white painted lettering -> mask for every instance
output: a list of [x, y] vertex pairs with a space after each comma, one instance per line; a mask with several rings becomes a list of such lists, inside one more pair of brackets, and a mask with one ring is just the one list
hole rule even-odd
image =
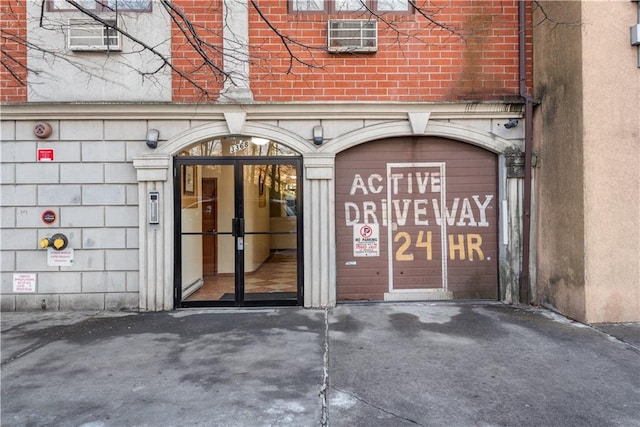
[[[477, 226], [471, 206], [470, 202], [468, 198], [464, 198], [463, 201], [462, 207], [460, 211], [460, 215], [459, 220], [456, 225], [459, 226], [464, 226], [466, 225], [474, 227]], [[465, 223], [465, 219], [467, 222], [469, 223]]]
[[391, 186], [392, 190], [392, 194], [397, 195], [399, 190], [398, 185], [399, 180], [403, 178], [403, 174], [391, 174], [388, 178], [392, 181]]
[[437, 193], [441, 192], [441, 181], [440, 172], [432, 172], [430, 178], [431, 176], [431, 192], [437, 192]]
[[359, 188], [361, 190], [363, 195], [368, 195], [368, 192], [364, 182], [360, 174], [355, 174], [354, 177], [349, 194], [354, 195]]
[[[345, 202], [345, 226], [351, 226], [359, 223], [360, 217], [360, 211], [358, 205], [352, 202]], [[353, 217], [350, 215], [353, 211]]]
[[421, 172], [416, 172], [416, 181], [418, 185], [418, 192], [421, 194], [425, 194], [426, 192], [427, 185], [429, 180], [429, 172], [426, 172], [423, 180]]
[[403, 199], [402, 202], [403, 203], [402, 210], [400, 208], [400, 200], [392, 200], [395, 212], [395, 217], [397, 220], [399, 226], [405, 226], [408, 214], [409, 207], [411, 203], [411, 199]]
[[414, 217], [415, 225], [424, 225], [428, 226], [429, 222], [427, 218], [427, 213], [428, 199], [424, 199], [420, 200], [414, 200]]
[[372, 201], [364, 201], [363, 204], [363, 213], [364, 223], [369, 224], [378, 224], [376, 213], [376, 203]]
[[489, 204], [493, 198], [493, 195], [486, 195], [484, 203], [480, 203], [478, 195], [471, 196], [476, 204], [479, 210], [480, 214], [480, 221], [478, 225], [481, 227], [488, 227], [489, 225], [486, 219], [486, 210]]
[[368, 181], [369, 190], [374, 194], [377, 194], [382, 192], [384, 188], [382, 184], [377, 185], [376, 187], [373, 183], [374, 179], [381, 183], [383, 182], [383, 177], [379, 174], [373, 174], [369, 176]]
[[452, 226], [454, 224], [458, 208], [459, 202], [459, 198], [455, 198], [454, 197], [451, 209], [450, 211], [446, 205], [445, 205], [444, 209], [447, 222], [447, 225]]

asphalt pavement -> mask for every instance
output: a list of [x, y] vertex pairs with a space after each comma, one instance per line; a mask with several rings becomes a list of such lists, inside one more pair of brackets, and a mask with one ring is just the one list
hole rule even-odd
[[345, 304], [326, 310], [295, 308], [181, 310], [157, 313], [99, 312], [1, 312], [1, 426], [76, 426], [89, 427], [126, 426], [524, 426], [640, 426], [640, 324], [583, 325], [545, 309], [488, 302]]

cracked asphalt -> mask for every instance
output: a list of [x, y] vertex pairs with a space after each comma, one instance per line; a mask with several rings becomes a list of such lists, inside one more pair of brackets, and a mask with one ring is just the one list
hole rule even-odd
[[184, 310], [163, 313], [69, 312], [1, 313], [1, 426], [11, 426], [532, 426], [640, 426], [640, 324], [586, 326], [544, 309], [483, 302], [394, 304], [344, 304], [328, 310], [293, 308]]

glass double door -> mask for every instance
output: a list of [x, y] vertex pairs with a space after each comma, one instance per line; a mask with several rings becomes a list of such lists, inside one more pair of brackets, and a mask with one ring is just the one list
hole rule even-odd
[[233, 306], [302, 305], [301, 232], [301, 195], [297, 184], [300, 180], [301, 161], [297, 158], [261, 159], [246, 158], [214, 159], [178, 157], [175, 164], [176, 174], [174, 182], [177, 194], [175, 199], [176, 225], [176, 261], [175, 294], [176, 306]]

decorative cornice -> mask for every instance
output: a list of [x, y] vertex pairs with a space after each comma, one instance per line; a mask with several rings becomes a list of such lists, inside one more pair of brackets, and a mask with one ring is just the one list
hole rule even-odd
[[521, 117], [524, 109], [521, 103], [481, 102], [483, 103], [297, 103], [275, 104], [207, 104], [153, 103], [18, 103], [0, 104], [0, 116], [2, 120], [104, 120], [224, 120], [227, 113], [245, 113], [247, 120], [301, 120], [305, 119], [324, 120], [362, 119], [367, 120], [406, 120], [409, 113], [429, 113], [431, 119], [455, 119], [508, 118]]

